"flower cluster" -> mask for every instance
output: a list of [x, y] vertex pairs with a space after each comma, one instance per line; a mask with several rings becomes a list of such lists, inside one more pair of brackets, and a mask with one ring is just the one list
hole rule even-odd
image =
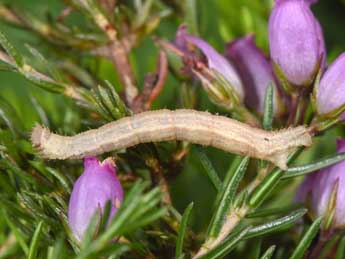
[[[198, 60], [199, 64], [195, 66], [200, 69], [200, 64], [220, 75], [225, 79], [236, 97], [228, 107], [232, 108], [235, 106], [244, 104], [255, 111], [262, 113], [266, 89], [271, 82], [275, 85], [274, 109], [276, 114], [281, 110], [286, 96], [281, 92], [280, 81], [276, 78], [282, 75], [294, 91], [301, 91], [313, 85], [318, 74], [322, 76], [320, 84], [316, 85], [315, 94], [317, 111], [320, 116], [331, 113], [340, 107], [345, 103], [344, 86], [345, 82], [342, 73], [345, 62], [343, 54], [332, 64], [326, 72], [326, 48], [321, 25], [310, 9], [311, 5], [317, 2], [314, 0], [276, 0], [275, 5], [271, 13], [269, 21], [269, 36], [270, 60], [256, 44], [254, 35], [248, 35], [226, 44], [224, 56], [218, 52], [203, 39], [188, 34], [186, 26], [182, 25], [176, 35], [175, 46], [187, 56], [195, 58], [195, 49], [199, 49], [202, 55]], [[190, 62], [187, 71], [199, 77], [203, 84], [208, 83], [207, 90], [209, 90], [211, 84], [206, 80], [210, 75], [204, 76], [195, 69], [190, 69]], [[213, 89], [211, 95], [220, 95]], [[219, 98], [215, 101], [219, 104], [223, 101]], [[285, 106], [289, 106], [289, 102], [285, 102]]]
[[[214, 48], [201, 38], [189, 35], [185, 26], [181, 26], [178, 30], [174, 44], [182, 52], [196, 62], [195, 68], [190, 69], [191, 63], [186, 62], [187, 67], [186, 71], [193, 74], [193, 76], [208, 84], [207, 89], [211, 89], [210, 84], [217, 85], [204, 79], [212, 77], [212, 72], [219, 74], [225, 79], [239, 101], [234, 104], [240, 106], [244, 105], [259, 113], [263, 113], [266, 88], [271, 84], [275, 85], [274, 104], [274, 111], [276, 115], [280, 113], [282, 102], [290, 110], [291, 102], [289, 98], [294, 94], [308, 97], [311, 93], [317, 120], [321, 121], [325, 118], [345, 120], [345, 115], [342, 111], [345, 101], [345, 53], [340, 56], [326, 69], [326, 48], [321, 26], [311, 9], [311, 5], [316, 3], [316, 0], [276, 0], [269, 19], [269, 41], [270, 59], [255, 43], [255, 36], [251, 34], [234, 40], [226, 44], [224, 56], [217, 52]], [[337, 228], [345, 225], [345, 208], [341, 200], [345, 198], [343, 191], [345, 176], [342, 172], [344, 162], [308, 176], [300, 188], [298, 194], [298, 201], [310, 200], [315, 215], [333, 215], [332, 227]], [[329, 210], [330, 198], [336, 189], [336, 202], [333, 208], [334, 216]], [[345, 151], [345, 140], [338, 140], [338, 152]], [[209, 70], [209, 74], [203, 76], [202, 71], [203, 66]], [[221, 97], [217, 103], [221, 102]]]

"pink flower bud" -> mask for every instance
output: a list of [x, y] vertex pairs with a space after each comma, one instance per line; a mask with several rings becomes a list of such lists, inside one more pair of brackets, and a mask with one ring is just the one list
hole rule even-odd
[[[226, 45], [225, 55], [234, 62], [232, 63], [235, 65], [243, 83], [245, 94], [245, 101], [246, 105], [260, 112], [263, 112], [266, 90], [270, 83], [277, 85], [276, 80], [271, 63], [261, 50], [256, 46], [253, 34], [236, 40]], [[278, 109], [277, 104], [277, 88], [275, 88], [274, 107], [276, 113]]]
[[[337, 187], [337, 194], [335, 204], [335, 210], [331, 226], [332, 229], [345, 228], [345, 160], [334, 165], [311, 174], [307, 176], [297, 191], [296, 200], [300, 202], [310, 202], [313, 214], [317, 216], [325, 216], [329, 206], [332, 193]], [[338, 153], [345, 152], [345, 139], [337, 139], [337, 147]]]
[[207, 59], [207, 65], [209, 69], [213, 69], [222, 75], [230, 84], [234, 89], [240, 99], [242, 100], [244, 96], [242, 83], [240, 78], [236, 70], [230, 62], [223, 56], [214, 49], [214, 48], [201, 38], [189, 35], [186, 30], [186, 28], [183, 24], [179, 29], [176, 35], [175, 44], [179, 49], [188, 54], [190, 51], [187, 44], [191, 44], [197, 47]]
[[294, 85], [298, 86], [308, 84], [313, 80], [318, 70], [318, 65], [324, 66], [320, 63], [320, 59], [325, 57], [325, 52], [324, 41], [320, 24], [316, 19], [310, 9], [310, 3], [303, 0], [281, 0], [276, 2], [275, 6], [272, 11], [269, 21], [269, 39], [271, 56], [273, 60], [280, 68], [288, 80]]
[[[345, 104], [345, 77], [344, 73], [345, 67], [345, 53], [341, 54], [331, 65], [327, 70], [321, 79], [317, 91], [316, 98], [317, 108], [319, 114], [326, 114], [336, 109]], [[341, 116], [341, 119], [344, 120], [345, 118], [344, 112]]]
[[72, 192], [69, 203], [68, 217], [70, 228], [78, 241], [82, 241], [85, 232], [93, 216], [98, 213], [101, 218], [108, 200], [111, 202], [111, 208], [109, 220], [113, 218], [123, 200], [123, 189], [116, 175], [116, 170], [113, 161], [109, 159], [104, 160], [102, 163], [94, 157], [86, 157], [84, 160], [84, 171], [75, 183]]

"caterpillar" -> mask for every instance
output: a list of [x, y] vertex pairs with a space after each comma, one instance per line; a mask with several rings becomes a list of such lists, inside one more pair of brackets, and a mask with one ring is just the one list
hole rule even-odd
[[31, 137], [33, 145], [39, 152], [43, 158], [52, 159], [77, 159], [89, 155], [97, 155], [114, 150], [124, 149], [142, 143], [178, 140], [218, 148], [222, 150], [240, 155], [266, 160], [271, 162], [282, 169], [287, 169], [287, 155], [299, 146], [308, 146], [312, 144], [312, 138], [306, 127], [302, 126], [276, 131], [266, 131], [223, 116], [213, 115], [207, 112], [183, 109], [175, 110], [163, 110], [144, 112], [120, 119], [95, 129], [89, 130], [74, 136], [62, 136], [52, 133], [46, 128], [36, 124], [32, 132]]

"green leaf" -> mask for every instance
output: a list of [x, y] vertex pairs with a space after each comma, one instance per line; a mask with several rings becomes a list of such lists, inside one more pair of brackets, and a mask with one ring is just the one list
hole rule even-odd
[[175, 252], [175, 258], [179, 258], [181, 256], [183, 249], [183, 245], [184, 239], [186, 232], [187, 226], [190, 216], [193, 206], [193, 202], [188, 205], [183, 214], [182, 218], [178, 232], [178, 234]]
[[47, 259], [58, 259], [67, 258], [66, 254], [65, 256], [64, 253], [64, 239], [60, 237], [56, 242], [55, 241], [54, 247], [50, 247], [48, 248]]
[[281, 84], [281, 85], [285, 91], [287, 93], [291, 94], [294, 90], [293, 86], [291, 86], [291, 85], [285, 76], [284, 73], [279, 66], [279, 65], [274, 62], [273, 63], [273, 67], [276, 74]]
[[293, 253], [290, 257], [290, 259], [299, 259], [303, 258], [303, 255], [310, 245], [312, 241], [318, 232], [319, 231], [322, 220], [322, 217], [318, 217], [313, 223], [303, 237], [296, 248]]
[[37, 184], [37, 182], [35, 178], [33, 178], [33, 176], [28, 173], [24, 171], [16, 165], [11, 161], [5, 157], [1, 157], [0, 164], [0, 168], [9, 170], [11, 172], [15, 174], [21, 179], [23, 183]]
[[332, 165], [340, 162], [344, 160], [345, 160], [345, 152], [337, 154], [335, 154], [328, 156], [310, 164], [304, 165], [302, 166], [292, 167], [288, 169], [282, 178], [283, 179], [289, 179], [295, 177], [302, 176]]
[[198, 35], [198, 29], [197, 10], [197, 5], [196, 0], [185, 0], [184, 3], [185, 3], [184, 7], [185, 11], [185, 22], [187, 25], [188, 30], [191, 34], [196, 35]]
[[21, 232], [16, 226], [10, 219], [8, 215], [5, 210], [2, 210], [2, 214], [7, 224], [16, 238], [17, 241], [21, 247], [25, 254], [26, 255], [28, 256], [29, 252], [29, 248], [26, 243], [25, 238]]
[[[134, 222], [129, 226], [121, 228], [120, 229], [118, 232], [122, 235], [134, 231], [134, 230], [149, 224], [152, 222], [153, 222], [166, 215], [167, 213], [167, 208], [160, 208], [158, 209], [154, 209], [149, 212], [145, 213], [140, 219]], [[156, 205], [160, 202], [158, 201], [157, 200]]]
[[62, 77], [59, 72], [55, 66], [55, 64], [51, 63], [36, 49], [30, 45], [29, 44], [25, 44], [26, 47], [30, 52], [41, 64], [47, 71], [52, 78], [58, 81], [62, 81]]
[[106, 229], [108, 224], [111, 211], [112, 206], [112, 202], [109, 200], [108, 200], [101, 215], [100, 221], [99, 223], [98, 232], [104, 232]]
[[262, 125], [263, 123], [263, 129], [268, 130], [272, 130], [272, 126], [274, 113], [273, 101], [274, 87], [272, 81], [268, 86], [266, 90], [265, 100], [264, 105], [264, 111], [263, 120]]
[[251, 228], [248, 232], [245, 237], [247, 239], [259, 236], [270, 233], [274, 233], [282, 230], [292, 226], [294, 222], [301, 218], [307, 211], [307, 209], [299, 209], [285, 216], [275, 220], [256, 226]]
[[54, 176], [58, 181], [67, 193], [71, 193], [71, 188], [69, 183], [65, 176], [59, 171], [54, 169], [50, 167], [46, 167], [46, 171], [50, 174]]
[[61, 84], [58, 83], [51, 80], [50, 80], [41, 74], [37, 73], [38, 72], [29, 71], [21, 69], [19, 71], [27, 80], [36, 85], [47, 91], [54, 93], [58, 93], [61, 94], [65, 92], [65, 87]]
[[117, 92], [114, 86], [107, 80], [105, 82], [105, 88], [106, 86], [110, 94], [110, 99], [111, 97], [113, 101], [116, 105], [118, 110], [117, 120], [118, 119], [125, 116], [131, 115], [132, 113], [130, 110], [123, 101]]
[[218, 175], [211, 162], [205, 153], [203, 148], [199, 146], [196, 149], [200, 160], [209, 178], [218, 192], [220, 192], [222, 189], [222, 185], [221, 181], [218, 176]]
[[37, 252], [40, 238], [43, 226], [43, 221], [40, 221], [37, 226], [31, 241], [29, 252], [28, 259], [33, 259], [37, 258]]
[[213, 217], [212, 223], [210, 224], [208, 236], [214, 237], [218, 235], [221, 228], [224, 222], [225, 217], [229, 212], [230, 207], [233, 202], [237, 188], [245, 173], [249, 162], [250, 157], [246, 157], [242, 159], [242, 160], [228, 184], [224, 189], [222, 197], [215, 213]]
[[274, 188], [277, 185], [284, 173], [284, 172], [278, 169], [277, 169], [270, 173], [269, 173], [253, 192], [250, 196], [249, 199], [249, 205], [253, 208], [257, 207], [268, 195]]
[[0, 30], [0, 42], [1, 46], [5, 49], [7, 53], [15, 62], [18, 67], [23, 67], [24, 65], [24, 61], [22, 56], [18, 51], [9, 41], [5, 35]]
[[247, 202], [248, 200], [249, 194], [247, 189], [245, 189], [241, 191], [236, 197], [233, 203], [233, 207], [235, 208], [239, 208], [244, 206]]
[[248, 259], [258, 259], [261, 253], [262, 241], [262, 239], [260, 238], [255, 239], [251, 240], [250, 245], [250, 252], [248, 252]]
[[40, 119], [40, 122], [44, 125], [49, 128], [50, 126], [49, 119], [46, 112], [42, 106], [40, 104], [36, 98], [32, 95], [31, 94], [30, 98], [32, 105], [32, 106], [35, 110]]
[[80, 246], [81, 251], [82, 250], [88, 247], [92, 242], [97, 235], [99, 224], [100, 226], [101, 214], [101, 208], [98, 208], [92, 216], [90, 220], [86, 230], [84, 234], [82, 242]]
[[116, 119], [117, 117], [116, 104], [116, 102], [112, 102], [110, 95], [106, 88], [102, 87], [103, 86], [98, 86], [98, 91], [99, 99], [102, 103], [103, 107], [113, 119]]
[[[249, 204], [252, 208], [256, 207], [268, 196], [284, 175], [284, 171], [279, 170], [281, 169], [276, 168], [265, 177], [262, 181], [254, 190], [251, 194], [249, 198]], [[301, 148], [298, 148], [289, 155], [287, 160], [288, 164], [296, 159], [300, 154], [303, 150], [303, 147], [299, 147]]]
[[93, 91], [91, 102], [95, 104], [99, 112], [107, 121], [111, 121], [119, 119], [126, 116], [131, 115], [131, 111], [124, 103], [116, 91], [114, 86], [109, 83], [111, 82], [105, 81], [105, 86], [98, 85], [97, 91]]
[[234, 235], [232, 235], [219, 245], [202, 256], [198, 258], [201, 259], [210, 259], [221, 258], [223, 257], [234, 249], [239, 242], [243, 240], [243, 238], [247, 235], [250, 230], [250, 227], [247, 227], [239, 233]]
[[343, 237], [342, 237], [337, 248], [336, 254], [334, 259], [344, 259], [345, 257], [345, 236]]
[[0, 97], [0, 118], [6, 125], [10, 130], [13, 135], [17, 137], [19, 133], [23, 130], [23, 124], [13, 106], [5, 99], [1, 96]]
[[264, 209], [258, 210], [254, 212], [250, 213], [246, 215], [246, 218], [253, 218], [266, 217], [275, 216], [281, 214], [289, 213], [293, 211], [291, 210], [297, 210], [295, 209], [303, 208], [303, 205], [294, 203], [286, 206], [284, 206], [273, 208]]
[[274, 245], [270, 246], [260, 258], [261, 259], [270, 259], [272, 257], [276, 247], [277, 246]]
[[[41, 160], [29, 160], [28, 162], [36, 169], [45, 176], [49, 179], [54, 180], [55, 178], [58, 182], [64, 189], [66, 191], [70, 194], [71, 190], [70, 184], [65, 176], [59, 170], [46, 166], [46, 164]], [[53, 178], [53, 179], [50, 178], [54, 177]]]

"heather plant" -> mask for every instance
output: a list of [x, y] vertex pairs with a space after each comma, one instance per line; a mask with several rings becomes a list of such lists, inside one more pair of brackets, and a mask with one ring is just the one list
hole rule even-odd
[[25, 0], [0, 2], [0, 79], [0, 258], [203, 258], [278, 258], [345, 258], [344, 125], [345, 98], [344, 49], [345, 40], [338, 31], [345, 22], [342, 12], [345, 8], [343, 1], [287, 0], [264, 1], [226, 0], [213, 1], [179, 0], [84, 0]]

